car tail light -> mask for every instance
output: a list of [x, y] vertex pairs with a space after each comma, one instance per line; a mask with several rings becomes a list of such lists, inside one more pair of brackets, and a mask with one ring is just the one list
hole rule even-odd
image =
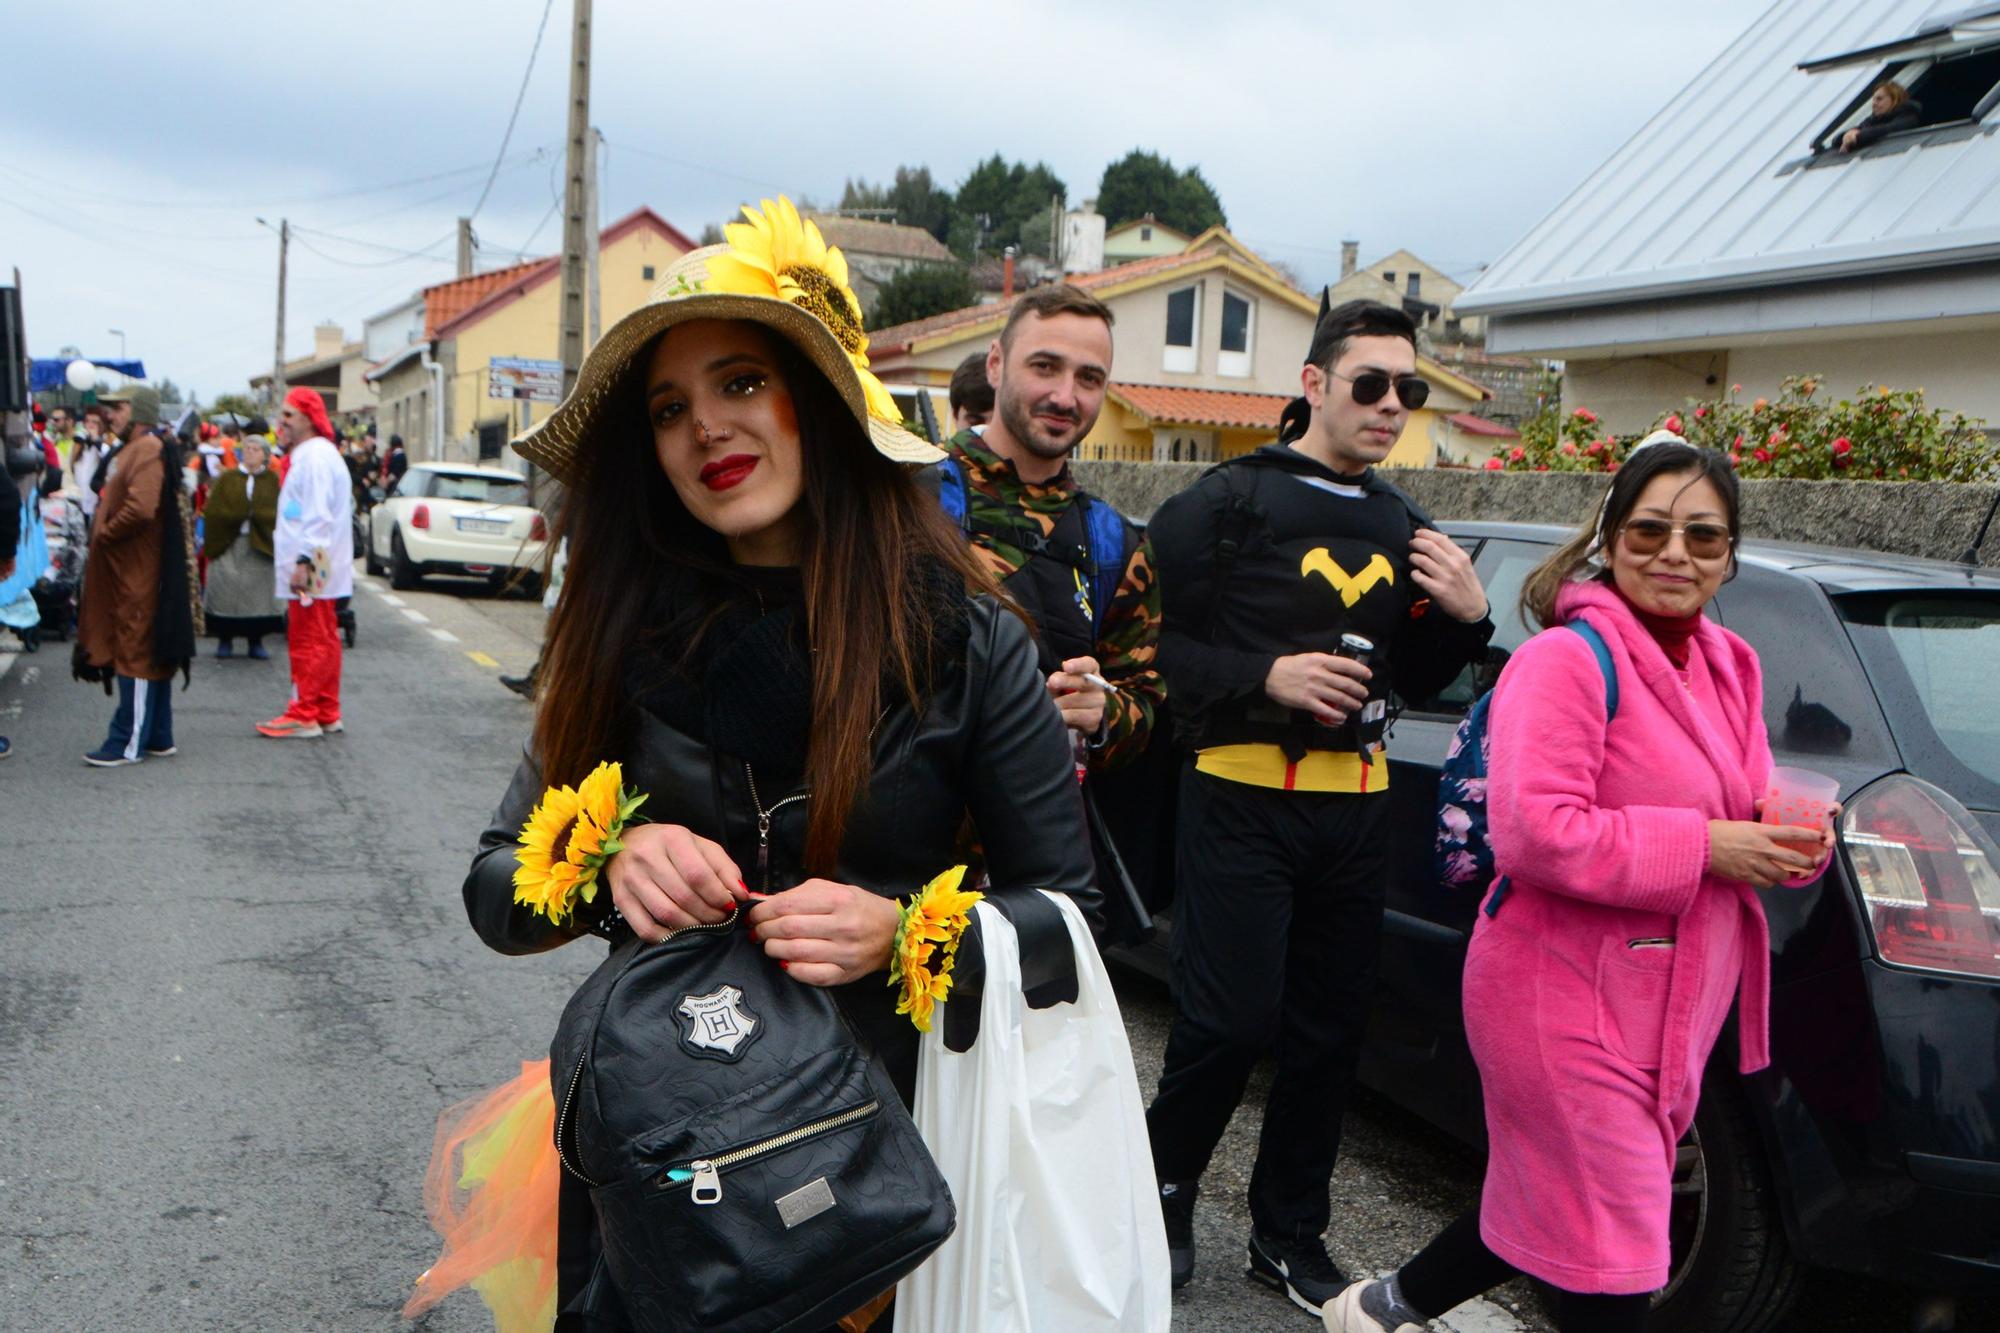
[[529, 537], [533, 541], [546, 541], [548, 536], [548, 530], [545, 518], [542, 514], [537, 513], [532, 517]]
[[428, 530], [430, 526], [430, 513], [427, 505], [419, 504], [413, 508], [410, 521], [412, 528]]
[[1884, 962], [1929, 970], [2000, 978], [2000, 850], [1973, 816], [1948, 793], [1919, 779], [1899, 774], [1879, 782], [1854, 799], [1842, 816], [1842, 839], [1864, 903], [1878, 953]]

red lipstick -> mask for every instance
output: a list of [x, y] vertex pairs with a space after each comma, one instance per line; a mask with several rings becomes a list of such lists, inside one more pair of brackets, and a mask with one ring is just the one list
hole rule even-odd
[[748, 478], [760, 460], [752, 455], [731, 455], [704, 465], [699, 472], [699, 480], [712, 491], [721, 492], [735, 487]]

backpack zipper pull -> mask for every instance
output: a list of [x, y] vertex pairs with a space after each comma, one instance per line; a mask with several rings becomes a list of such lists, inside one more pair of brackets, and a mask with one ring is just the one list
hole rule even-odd
[[712, 1205], [721, 1201], [722, 1189], [719, 1174], [713, 1162], [706, 1159], [693, 1161], [690, 1165], [693, 1174], [690, 1195], [692, 1202], [697, 1205]]
[[770, 887], [769, 862], [769, 846], [772, 821], [770, 813], [760, 810], [757, 821], [758, 832], [757, 870], [762, 890], [768, 894]]

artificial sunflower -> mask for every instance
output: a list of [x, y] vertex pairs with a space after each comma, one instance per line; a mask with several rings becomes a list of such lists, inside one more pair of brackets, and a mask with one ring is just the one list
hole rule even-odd
[[746, 221], [725, 226], [729, 252], [708, 259], [705, 291], [777, 297], [810, 312], [833, 333], [856, 370], [871, 415], [900, 424], [901, 413], [894, 399], [870, 370], [861, 306], [852, 289], [846, 260], [838, 247], [828, 245], [814, 222], [801, 216], [789, 198], [781, 195], [776, 201], [763, 200], [760, 208], [742, 207]]
[[610, 856], [623, 849], [620, 834], [647, 797], [622, 787], [622, 767], [616, 763], [599, 764], [577, 787], [551, 786], [537, 805], [519, 833], [514, 899], [561, 925], [571, 917], [578, 900], [594, 902], [599, 871]]
[[960, 864], [940, 874], [908, 901], [894, 939], [888, 984], [902, 986], [896, 1012], [909, 1015], [919, 1031], [930, 1032], [935, 1004], [949, 997], [951, 970], [959, 940], [968, 925], [970, 910], [984, 895], [960, 887], [968, 867]]

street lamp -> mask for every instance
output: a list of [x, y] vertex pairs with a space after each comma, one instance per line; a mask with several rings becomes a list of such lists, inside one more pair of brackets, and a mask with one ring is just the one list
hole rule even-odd
[[126, 353], [125, 334], [123, 330], [117, 329], [110, 329], [106, 331], [111, 335], [116, 336], [120, 339], [120, 357], [121, 361], [126, 360]]

